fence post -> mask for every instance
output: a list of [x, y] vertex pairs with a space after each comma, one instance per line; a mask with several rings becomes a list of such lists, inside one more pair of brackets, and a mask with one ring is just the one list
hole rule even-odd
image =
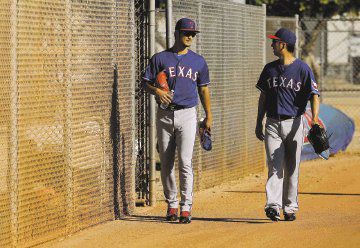
[[10, 111], [11, 116], [10, 133], [11, 131], [10, 140], [10, 177], [11, 181], [10, 186], [11, 225], [11, 232], [12, 246], [17, 248], [18, 230], [18, 186], [19, 182], [18, 173], [18, 95], [17, 72], [17, 21], [17, 1], [13, 0], [10, 7], [11, 14], [10, 19], [11, 26], [10, 30], [11, 36], [10, 48], [11, 58], [11, 84], [10, 88], [11, 92], [10, 94], [11, 98]]
[[[156, 147], [156, 138], [155, 136], [156, 132], [155, 121], [156, 123], [155, 114], [155, 99], [153, 95], [150, 95], [150, 101], [149, 112], [150, 120], [149, 129], [150, 127], [149, 136], [150, 141], [149, 143], [150, 149], [149, 153], [150, 157], [150, 170], [149, 191], [149, 196], [150, 206], [155, 206], [156, 200], [156, 163], [155, 159]], [[155, 0], [149, 0], [149, 57], [155, 54]]]
[[[135, 96], [131, 98], [132, 100], [132, 124], [133, 122], [132, 129], [132, 151], [133, 157], [132, 155], [131, 172], [132, 178], [131, 182], [132, 202], [132, 210], [135, 206], [136, 192], [135, 186], [136, 182], [135, 176], [136, 172], [136, 158], [137, 154], [135, 154], [135, 150], [137, 139], [136, 141], [135, 135], [137, 127], [136, 126], [136, 102], [135, 98], [136, 84], [136, 75], [135, 73], [136, 67], [135, 65], [136, 57], [135, 53], [132, 53], [132, 61], [131, 70], [132, 74], [131, 76], [132, 80], [131, 91], [133, 95]], [[132, 39], [131, 43], [132, 49], [130, 50], [134, 51], [136, 50], [135, 41], [136, 26], [135, 23], [135, 5], [134, 1], [132, 1], [131, 8], [131, 15], [132, 35]]]
[[263, 39], [263, 67], [266, 63], [266, 4], [262, 4], [263, 11], [264, 15], [263, 28], [264, 32]]
[[[325, 49], [325, 45], [324, 28], [321, 27], [320, 40], [320, 71], [319, 80], [318, 85], [319, 83], [319, 87], [320, 93], [324, 88], [324, 73], [326, 57], [327, 55]], [[320, 97], [320, 102], [323, 102], [323, 97]], [[327, 21], [324, 22], [326, 22], [325, 27], [326, 29], [327, 27]]]
[[173, 6], [172, 4], [172, 0], [167, 0], [166, 3], [166, 48], [169, 49], [172, 45], [173, 42], [172, 41], [173, 34], [172, 29], [172, 22], [173, 18], [172, 11]]
[[297, 40], [296, 38], [295, 53], [295, 57], [298, 58], [299, 58], [299, 15], [297, 14], [295, 14], [295, 32], [296, 36]]
[[73, 196], [74, 190], [73, 179], [72, 156], [72, 88], [71, 65], [71, 15], [71, 0], [66, 0], [66, 23], [65, 28], [66, 40], [65, 47], [66, 69], [66, 107], [65, 134], [65, 148], [66, 174], [66, 178], [67, 192], [66, 196], [67, 210], [67, 215], [66, 232], [71, 234], [73, 226]]

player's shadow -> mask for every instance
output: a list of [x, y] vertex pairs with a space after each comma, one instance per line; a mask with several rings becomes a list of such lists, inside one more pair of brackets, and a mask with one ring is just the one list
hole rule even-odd
[[[356, 193], [342, 193], [324, 192], [299, 192], [300, 195], [312, 195], [335, 196], [360, 196], [360, 194]], [[223, 192], [230, 193], [236, 193], [253, 194], [265, 194], [265, 192], [263, 191], [225, 191]]]
[[[219, 222], [234, 223], [239, 223], [258, 224], [265, 224], [270, 223], [272, 222], [268, 219], [252, 218], [221, 218], [201, 217], [193, 217], [192, 220], [195, 221]], [[170, 222], [165, 219], [165, 217], [161, 216], [151, 216], [135, 215], [131, 215], [133, 216], [129, 216], [122, 219], [124, 221], [130, 221], [151, 222], [156, 222], [172, 224], [180, 224], [177, 222]]]

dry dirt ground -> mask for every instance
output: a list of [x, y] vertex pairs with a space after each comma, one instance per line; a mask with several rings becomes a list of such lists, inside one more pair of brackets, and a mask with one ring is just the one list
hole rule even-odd
[[333, 157], [328, 161], [318, 160], [301, 163], [299, 197], [300, 209], [295, 222], [272, 222], [265, 217], [263, 209], [266, 196], [264, 192], [265, 178], [265, 172], [247, 177], [196, 193], [193, 209], [193, 222], [187, 225], [165, 222], [163, 216], [166, 207], [163, 201], [159, 202], [156, 207], [149, 207], [137, 209], [137, 214], [122, 220], [112, 221], [87, 229], [61, 240], [56, 240], [42, 245], [39, 247], [77, 247], [81, 248], [118, 247], [218, 247], [323, 247], [360, 247], [360, 153], [343, 153]]

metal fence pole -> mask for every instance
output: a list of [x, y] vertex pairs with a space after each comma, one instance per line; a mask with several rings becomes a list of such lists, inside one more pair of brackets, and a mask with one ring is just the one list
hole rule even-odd
[[[267, 25], [266, 25], [267, 23], [266, 18], [267, 20], [266, 11], [266, 4], [262, 4], [264, 14], [263, 29], [264, 30], [263, 37], [263, 66], [265, 66], [267, 61], [267, 52], [266, 46], [267, 42], [266, 41]], [[262, 149], [263, 157], [263, 162], [264, 160], [263, 167], [266, 168], [266, 154], [265, 149]]]
[[[327, 56], [326, 52], [325, 51], [325, 43], [324, 30], [325, 29], [321, 28], [320, 39], [320, 47], [321, 45], [320, 54], [320, 69], [319, 82], [320, 80], [319, 88], [320, 92], [323, 91], [324, 87], [324, 70], [325, 60], [325, 56]], [[320, 97], [320, 102], [322, 103], [324, 99], [323, 98], [325, 97]], [[326, 25], [325, 26], [326, 28]]]
[[172, 39], [173, 35], [172, 28], [172, 21], [173, 17], [172, 12], [172, 0], [167, 0], [166, 5], [166, 46], [168, 50], [172, 45], [173, 44]]
[[[156, 134], [155, 121], [156, 123], [155, 116], [155, 99], [153, 95], [151, 95], [150, 98], [149, 114], [150, 118], [150, 122], [149, 126], [150, 130], [149, 134], [150, 144], [150, 153], [149, 151], [150, 159], [150, 167], [149, 194], [149, 198], [150, 206], [154, 206], [156, 202], [156, 174], [155, 176], [156, 170], [156, 163], [155, 159], [156, 145], [156, 140], [155, 136]], [[151, 57], [155, 52], [155, 0], [150, 0], [149, 3], [149, 56]]]
[[264, 33], [263, 38], [263, 67], [266, 63], [266, 4], [262, 4], [262, 6], [265, 18], [264, 17], [263, 26]]
[[[133, 125], [132, 130], [132, 155], [131, 171], [132, 179], [131, 184], [132, 200], [134, 199], [133, 203], [133, 207], [135, 207], [136, 191], [135, 187], [136, 181], [135, 177], [136, 173], [136, 158], [137, 154], [135, 154], [136, 139], [135, 134], [137, 129], [136, 124], [135, 115], [136, 117], [136, 102], [135, 98], [136, 84], [136, 76], [135, 72], [136, 68], [135, 63], [136, 57], [135, 53], [132, 53], [132, 61], [131, 70], [132, 74], [131, 76], [132, 82], [131, 87], [131, 91], [134, 95], [132, 98], [132, 121]], [[135, 16], [135, 5], [134, 1], [132, 1], [131, 6], [131, 13], [132, 37], [131, 45], [132, 47], [131, 51], [135, 51], [136, 48], [135, 43], [135, 35], [134, 35], [136, 31]]]
[[298, 58], [299, 58], [299, 15], [297, 14], [295, 14], [295, 32], [296, 36], [297, 40], [296, 38], [295, 53], [295, 57]]
[[66, 31], [65, 29], [66, 37], [66, 46], [65, 50], [66, 62], [66, 110], [65, 133], [65, 150], [66, 154], [65, 158], [66, 164], [66, 178], [67, 192], [66, 196], [67, 210], [67, 223], [66, 225], [67, 233], [71, 233], [73, 230], [73, 216], [74, 214], [73, 209], [74, 205], [73, 200], [74, 188], [73, 181], [72, 152], [72, 88], [71, 65], [71, 15], [71, 0], [66, 0]]
[[11, 98], [10, 110], [11, 116], [10, 133], [11, 131], [10, 140], [10, 176], [11, 180], [10, 187], [11, 223], [11, 235], [12, 243], [13, 247], [17, 247], [18, 231], [18, 186], [19, 182], [18, 173], [18, 110], [18, 96], [17, 73], [17, 43], [18, 45], [17, 36], [17, 1], [13, 0], [10, 7], [11, 13], [10, 21], [11, 25], [10, 31], [11, 33], [11, 73], [11, 84], [10, 88], [11, 92], [10, 94]]

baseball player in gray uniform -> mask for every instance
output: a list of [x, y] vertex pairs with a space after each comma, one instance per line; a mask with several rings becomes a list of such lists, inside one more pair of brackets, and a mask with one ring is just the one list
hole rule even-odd
[[[210, 84], [209, 73], [207, 64], [204, 58], [189, 49], [195, 37], [199, 32], [194, 21], [187, 18], [178, 19], [175, 29], [175, 42], [172, 48], [156, 54], [152, 58], [143, 75], [144, 84], [148, 92], [155, 95], [159, 106], [157, 110], [157, 133], [161, 166], [161, 176], [165, 198], [168, 205], [166, 217], [167, 221], [176, 221], [178, 218], [178, 207], [177, 190], [174, 167], [175, 153], [176, 147], [178, 153], [180, 188], [180, 223], [191, 223], [191, 212], [193, 200], [193, 175], [192, 158], [197, 126], [197, 118], [196, 107], [198, 103], [198, 96], [199, 94], [206, 116], [204, 123], [206, 129], [210, 132], [212, 123], [212, 114], [210, 108], [210, 97], [208, 84]], [[157, 74], [165, 72], [168, 81], [169, 91], [166, 91], [155, 85]]]
[[[265, 140], [265, 148], [267, 157], [268, 173], [268, 179], [266, 185], [266, 189], [267, 201], [265, 206], [265, 210], [267, 217], [274, 221], [280, 220], [280, 211], [282, 208], [285, 221], [292, 221], [296, 219], [295, 215], [298, 210], [298, 183], [300, 159], [304, 137], [304, 129], [302, 116], [305, 111], [307, 103], [310, 99], [312, 114], [312, 125], [318, 124], [319, 100], [319, 93], [313, 73], [308, 65], [293, 55], [296, 38], [295, 34], [289, 30], [282, 28], [273, 35], [268, 36], [272, 41], [273, 52], [279, 59], [267, 64], [263, 70], [256, 86], [261, 92], [259, 99], [258, 106], [257, 126], [255, 132], [258, 139], [262, 141]], [[265, 113], [267, 117], [265, 127], [265, 134], [264, 136], [262, 123]]]

